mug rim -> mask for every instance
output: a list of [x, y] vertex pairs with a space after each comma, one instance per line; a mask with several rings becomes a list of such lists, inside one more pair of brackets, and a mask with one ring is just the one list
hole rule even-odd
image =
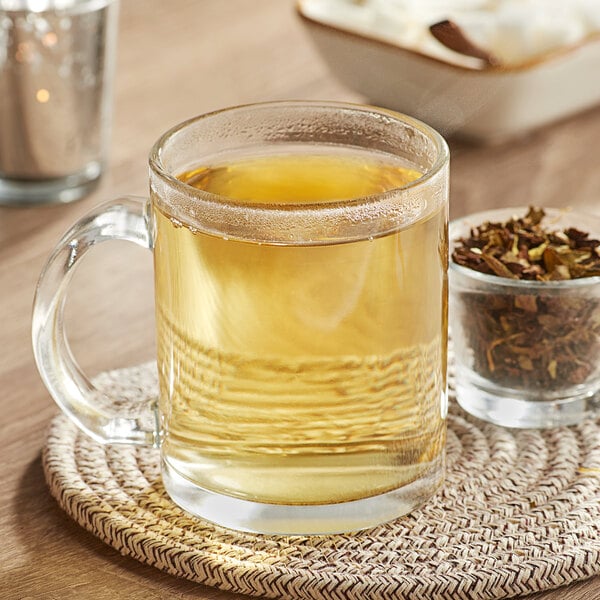
[[[337, 209], [366, 203], [370, 204], [389, 199], [400, 191], [418, 188], [426, 185], [442, 171], [449, 162], [450, 154], [447, 142], [437, 130], [416, 118], [396, 111], [367, 104], [333, 101], [305, 100], [278, 100], [234, 105], [195, 116], [183, 121], [172, 127], [160, 136], [152, 147], [149, 156], [149, 164], [151, 171], [165, 183], [189, 197], [195, 197], [199, 202], [235, 208], [243, 208], [252, 212], [277, 213], [284, 207], [286, 212], [299, 214], [324, 210]], [[270, 107], [303, 107], [310, 107], [330, 109], [341, 109], [370, 114], [381, 114], [413, 127], [425, 135], [434, 145], [437, 155], [433, 165], [415, 180], [404, 185], [375, 194], [325, 202], [289, 203], [250, 203], [236, 200], [226, 196], [196, 188], [180, 180], [166, 169], [161, 159], [161, 152], [167, 142], [180, 132], [198, 122], [226, 113], [265, 108]]]

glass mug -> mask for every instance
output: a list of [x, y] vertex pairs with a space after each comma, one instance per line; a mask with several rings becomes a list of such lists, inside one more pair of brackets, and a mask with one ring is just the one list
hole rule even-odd
[[[339, 103], [276, 102], [231, 108], [195, 118], [173, 128], [159, 139], [150, 153], [150, 201], [128, 197], [105, 204], [77, 223], [58, 245], [41, 275], [33, 311], [33, 343], [39, 371], [56, 402], [83, 430], [100, 442], [160, 446], [163, 485], [174, 502], [193, 514], [226, 527], [262, 533], [309, 534], [355, 531], [402, 516], [428, 499], [443, 482], [446, 415], [448, 146], [440, 135], [422, 122], [387, 110]], [[103, 240], [129, 240], [154, 251], [159, 397], [137, 417], [121, 416], [80, 371], [70, 352], [63, 327], [63, 305], [71, 273], [89, 248]]]

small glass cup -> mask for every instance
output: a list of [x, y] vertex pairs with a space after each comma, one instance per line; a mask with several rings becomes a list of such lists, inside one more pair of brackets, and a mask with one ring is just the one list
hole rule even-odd
[[118, 0], [0, 0], [0, 205], [30, 205], [42, 203], [63, 203], [77, 200], [92, 191], [98, 183], [105, 165], [110, 129], [112, 85], [117, 31]]
[[[468, 412], [479, 418], [501, 426], [520, 428], [544, 428], [576, 424], [595, 410], [600, 398], [600, 276], [557, 281], [535, 281], [510, 279], [486, 274], [458, 265], [451, 260], [449, 269], [450, 301], [449, 310], [455, 361], [455, 386], [458, 403]], [[528, 208], [511, 208], [478, 213], [452, 221], [449, 228], [450, 254], [459, 239], [469, 236], [470, 228], [488, 222], [504, 222], [516, 215], [525, 215]], [[600, 237], [600, 218], [559, 209], [545, 209], [549, 230], [556, 231], [572, 227], [588, 233], [594, 238]]]

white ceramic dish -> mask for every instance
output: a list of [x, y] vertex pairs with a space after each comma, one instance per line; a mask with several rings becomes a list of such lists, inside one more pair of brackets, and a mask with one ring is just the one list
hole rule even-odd
[[304, 11], [305, 1], [297, 0], [297, 11], [333, 74], [348, 87], [364, 95], [370, 102], [406, 113], [421, 119], [448, 136], [454, 134], [488, 143], [513, 137], [600, 103], [600, 35], [594, 35], [578, 45], [560, 49], [517, 66], [477, 68], [457, 65], [372, 37], [314, 19]]

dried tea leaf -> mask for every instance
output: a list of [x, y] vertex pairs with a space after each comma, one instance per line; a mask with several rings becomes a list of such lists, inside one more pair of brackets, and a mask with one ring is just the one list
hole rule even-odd
[[521, 295], [515, 296], [514, 303], [515, 307], [525, 310], [525, 311], [534, 313], [537, 312], [537, 301], [536, 296], [532, 295]]
[[482, 254], [483, 259], [492, 271], [494, 273], [499, 276], [514, 279], [518, 279], [517, 275], [512, 272], [504, 263], [496, 258], [490, 254]]
[[550, 281], [563, 280], [567, 280], [571, 279], [571, 272], [567, 265], [558, 264], [552, 272], [550, 272], [545, 280]]
[[546, 247], [543, 253], [542, 257], [544, 266], [547, 273], [552, 273], [556, 268], [558, 266], [563, 264], [561, 257], [560, 258], [559, 253], [555, 247]]
[[532, 225], [536, 225], [540, 224], [546, 214], [542, 208], [530, 206], [527, 214], [523, 222], [528, 222]]
[[519, 366], [523, 369], [527, 371], [533, 371], [534, 367], [533, 361], [529, 357], [522, 355], [520, 355], [518, 360]]
[[548, 246], [549, 242], [547, 241], [536, 247], [530, 248], [528, 251], [528, 257], [531, 262], [536, 262], [540, 260]]

